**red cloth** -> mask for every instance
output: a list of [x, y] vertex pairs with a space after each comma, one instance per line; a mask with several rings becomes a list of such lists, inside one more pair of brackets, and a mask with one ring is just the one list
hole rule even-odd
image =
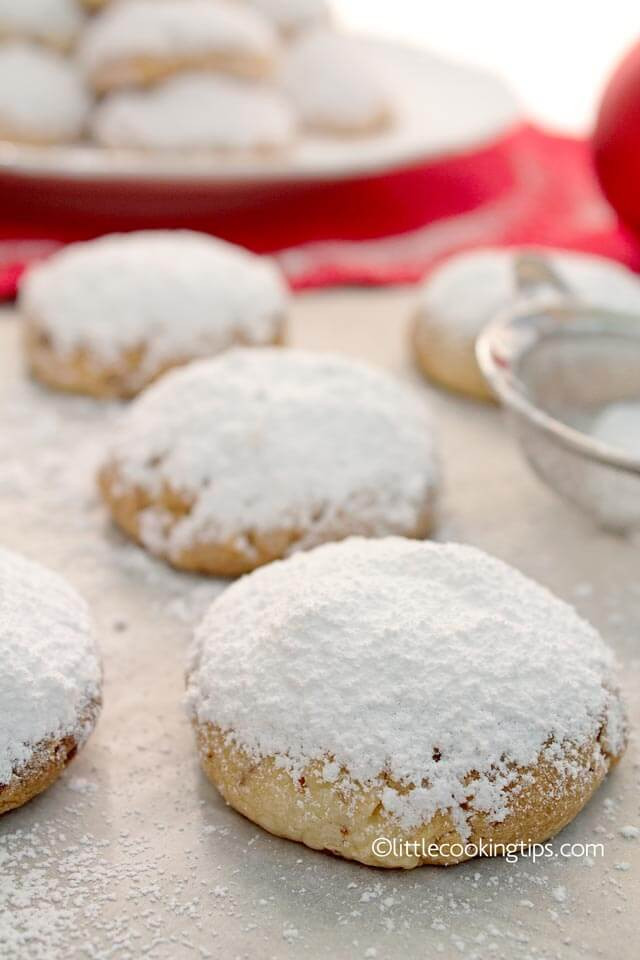
[[17, 181], [8, 175], [0, 175], [0, 297], [11, 297], [24, 267], [64, 243], [114, 230], [186, 226], [207, 230], [261, 252], [276, 253], [295, 289], [342, 284], [382, 284], [416, 281], [435, 263], [456, 251], [480, 245], [540, 244], [600, 253], [640, 270], [640, 246], [619, 224], [603, 199], [594, 176], [589, 145], [585, 141], [550, 134], [524, 124], [483, 149], [387, 174], [336, 182], [252, 187], [216, 194], [187, 185], [132, 185], [127, 188], [66, 181]]

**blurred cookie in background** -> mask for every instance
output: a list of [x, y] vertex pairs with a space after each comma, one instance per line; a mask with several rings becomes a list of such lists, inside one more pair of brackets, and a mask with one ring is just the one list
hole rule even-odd
[[212, 237], [189, 231], [144, 231], [73, 244], [29, 271], [21, 283], [18, 305], [24, 324], [27, 362], [36, 378], [57, 389], [103, 397], [130, 397], [168, 369], [196, 358], [216, 354], [234, 345], [274, 345], [284, 341], [288, 306], [288, 290], [274, 262]]
[[95, 109], [90, 125], [93, 138], [103, 146], [152, 150], [210, 150], [228, 154], [272, 154], [286, 148], [295, 136], [295, 119], [289, 104], [279, 91], [233, 78], [200, 73], [189, 73], [172, 77], [151, 90], [124, 90], [108, 95]]
[[414, 350], [417, 362], [425, 376], [448, 389], [476, 399], [491, 401], [493, 396], [477, 364], [475, 353], [476, 339], [485, 327], [500, 312], [516, 301], [519, 295], [516, 273], [516, 260], [524, 252], [535, 252], [548, 259], [551, 266], [573, 295], [595, 306], [617, 310], [640, 311], [640, 280], [623, 265], [598, 256], [553, 249], [515, 247], [510, 249], [488, 248], [472, 250], [453, 256], [428, 274], [419, 293], [413, 331]]
[[394, 112], [392, 92], [384, 80], [384, 72], [359, 40], [323, 29], [307, 32], [297, 40], [286, 53], [281, 72], [281, 85], [293, 102], [303, 128], [310, 132], [340, 136], [355, 136], [380, 132], [392, 124]]
[[124, 0], [107, 8], [89, 23], [79, 46], [79, 58], [90, 82], [98, 93], [130, 86], [147, 86], [183, 70], [210, 70], [248, 77], [262, 77], [272, 72], [278, 53], [277, 35], [269, 22], [250, 7], [224, 0]]
[[84, 21], [82, 11], [76, 0], [0, 0], [0, 40], [11, 39], [24, 39], [42, 42], [64, 51], [68, 50], [74, 43]]
[[53, 144], [71, 141], [80, 137], [84, 130], [90, 107], [90, 100], [81, 77], [74, 65], [55, 51], [20, 41], [0, 45], [0, 139], [37, 144]]

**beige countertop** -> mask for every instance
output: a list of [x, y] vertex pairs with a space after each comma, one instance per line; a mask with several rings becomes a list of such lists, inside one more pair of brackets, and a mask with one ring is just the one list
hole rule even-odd
[[[227, 808], [200, 772], [182, 700], [185, 655], [193, 623], [224, 584], [173, 572], [124, 541], [110, 526], [95, 493], [91, 476], [118, 407], [47, 393], [26, 380], [21, 368], [17, 320], [10, 309], [0, 310], [0, 542], [62, 571], [89, 598], [96, 616], [105, 664], [105, 708], [93, 738], [62, 780], [44, 796], [0, 820], [0, 959], [41, 960], [220, 957], [287, 958], [495, 957], [516, 960], [627, 958], [637, 957], [640, 839], [621, 835], [621, 828], [640, 825], [640, 772], [635, 745], [583, 813], [562, 834], [562, 842], [603, 843], [604, 855], [517, 862], [483, 860], [448, 869], [424, 868], [409, 873], [379, 871], [335, 859], [268, 835]], [[313, 293], [298, 297], [293, 309], [292, 342], [313, 349], [334, 349], [362, 357], [413, 380], [431, 396], [442, 449], [443, 487], [438, 538], [471, 542], [512, 563], [575, 604], [615, 646], [625, 665], [625, 687], [637, 722], [640, 666], [640, 551], [638, 546], [600, 531], [549, 492], [529, 472], [496, 409], [471, 404], [425, 387], [412, 368], [407, 334], [412, 292], [399, 290]]]

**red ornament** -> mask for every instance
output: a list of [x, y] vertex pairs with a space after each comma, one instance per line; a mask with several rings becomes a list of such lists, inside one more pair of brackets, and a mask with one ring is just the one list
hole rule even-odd
[[615, 71], [605, 90], [599, 111], [593, 141], [595, 166], [604, 193], [622, 221], [640, 232], [640, 43], [631, 49]]

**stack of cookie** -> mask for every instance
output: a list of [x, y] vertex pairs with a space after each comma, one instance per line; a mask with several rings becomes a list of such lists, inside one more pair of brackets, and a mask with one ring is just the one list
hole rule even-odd
[[252, 0], [243, 4], [222, 0], [127, 0], [109, 7], [88, 26], [80, 46], [80, 61], [92, 87], [103, 98], [92, 117], [91, 130], [96, 140], [104, 146], [152, 149], [196, 149], [261, 154], [284, 150], [293, 140], [300, 128], [334, 134], [363, 134], [384, 127], [391, 118], [387, 98], [356, 43], [329, 30], [325, 0]]
[[93, 20], [85, 32], [79, 50], [80, 62], [96, 95], [103, 97], [92, 116], [91, 129], [97, 141], [105, 146], [153, 149], [204, 149], [259, 152], [281, 149], [291, 140], [295, 128], [292, 111], [282, 94], [270, 84], [280, 54], [277, 32], [263, 16], [249, 6], [220, 0], [130, 0], [110, 6]]
[[0, 0], [0, 58], [0, 132], [0, 138], [35, 143], [68, 142], [90, 134], [102, 147], [153, 150], [211, 151], [228, 155], [265, 156], [286, 150], [300, 135], [350, 136], [376, 133], [389, 125], [393, 115], [392, 96], [362, 43], [333, 31], [326, 0], [55, 0], [26, 0], [18, 7], [10, 0]]

